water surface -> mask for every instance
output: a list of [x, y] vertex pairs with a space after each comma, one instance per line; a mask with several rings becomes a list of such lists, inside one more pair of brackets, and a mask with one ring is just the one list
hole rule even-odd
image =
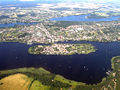
[[21, 26], [25, 25], [29, 25], [38, 24], [34, 22], [29, 23], [19, 22], [15, 23], [11, 23], [5, 24], [0, 24], [0, 28], [10, 27], [14, 27], [20, 25], [20, 26], [23, 25]]
[[97, 50], [96, 52], [85, 55], [84, 54], [78, 55], [79, 54], [69, 56], [59, 55], [32, 55], [28, 53], [28, 48], [35, 45], [29, 45], [21, 43], [13, 43], [9, 42], [5, 43], [1, 42], [0, 45], [0, 70], [11, 69], [26, 67], [42, 67], [48, 70], [53, 73], [59, 74], [67, 78], [72, 80], [79, 81], [90, 84], [97, 83], [101, 81], [104, 76], [105, 78], [107, 70], [112, 70], [111, 67], [111, 60], [113, 56], [117, 56], [120, 55], [120, 42], [98, 43], [100, 42], [74, 42], [70, 41], [68, 42], [60, 42], [63, 43], [89, 43], [93, 44], [96, 48]]
[[88, 18], [86, 17], [90, 15], [89, 14], [87, 15], [78, 15], [68, 16], [55, 18], [51, 18], [50, 20], [55, 21], [81, 21], [94, 22], [107, 21], [115, 21], [119, 19], [120, 17], [120, 16], [113, 16], [106, 18]]

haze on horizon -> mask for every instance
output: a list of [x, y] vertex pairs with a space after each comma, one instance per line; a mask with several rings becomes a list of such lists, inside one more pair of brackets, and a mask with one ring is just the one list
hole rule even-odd
[[12, 5], [18, 6], [22, 7], [20, 6], [24, 7], [25, 5], [25, 7], [30, 6], [34, 6], [40, 3], [72, 3], [79, 2], [92, 3], [106, 3], [104, 4], [108, 3], [113, 4], [117, 6], [120, 6], [120, 1], [118, 0], [0, 0], [0, 4], [1, 6]]
[[120, 2], [119, 0], [61, 0], [63, 1], [59, 0], [0, 0], [0, 2]]

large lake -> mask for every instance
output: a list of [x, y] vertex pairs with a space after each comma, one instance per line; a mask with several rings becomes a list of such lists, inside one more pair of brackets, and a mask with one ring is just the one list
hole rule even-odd
[[11, 42], [1, 42], [0, 45], [0, 70], [11, 69], [26, 67], [42, 67], [48, 70], [53, 73], [59, 74], [67, 78], [72, 80], [84, 82], [90, 84], [97, 83], [101, 81], [103, 77], [105, 77], [107, 71], [112, 70], [111, 67], [111, 61], [112, 57], [120, 55], [120, 42], [98, 43], [100, 42], [84, 42], [86, 41], [81, 42], [77, 41], [77, 42], [70, 41], [68, 42], [60, 42], [63, 43], [90, 43], [94, 45], [96, 47], [97, 51], [93, 53], [91, 53], [87, 55], [82, 54], [80, 55], [73, 55], [69, 56], [59, 55], [32, 55], [28, 53], [28, 48], [35, 45], [29, 45], [21, 43]]
[[72, 16], [68, 16], [55, 18], [51, 18], [50, 20], [55, 21], [88, 21], [86, 22], [90, 21], [88, 22], [94, 22], [107, 21], [115, 21], [119, 19], [120, 17], [120, 16], [113, 16], [106, 18], [85, 18], [90, 15], [74, 15]]
[[[52, 18], [48, 20], [55, 21], [81, 21], [94, 22], [108, 21], [114, 21], [119, 20], [120, 16], [114, 16], [107, 18], [87, 18], [85, 17], [89, 16], [89, 14], [87, 15], [83, 15], [69, 16], [64, 17]], [[37, 22], [26, 23], [22, 22], [18, 22], [16, 23], [12, 23], [4, 24], [0, 24], [0, 28], [10, 27], [21, 26], [26, 25], [30, 25], [37, 24]]]

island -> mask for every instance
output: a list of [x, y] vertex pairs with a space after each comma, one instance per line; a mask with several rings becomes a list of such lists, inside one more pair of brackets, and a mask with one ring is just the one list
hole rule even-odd
[[21, 68], [9, 70], [6, 70], [0, 71], [0, 89], [3, 90], [8, 90], [8, 87], [11, 90], [43, 90], [119, 90], [120, 86], [119, 84], [120, 78], [120, 56], [117, 56], [112, 58], [112, 67], [113, 71], [109, 72], [110, 71], [106, 72], [108, 75], [108, 76], [104, 78], [103, 79], [100, 83], [91, 85], [86, 84], [81, 82], [77, 82], [72, 80], [69, 80], [60, 75], [55, 74], [51, 73], [48, 71], [40, 67], [41, 68]]
[[50, 45], [40, 45], [34, 46], [29, 48], [28, 52], [31, 54], [38, 54], [53, 55], [65, 55], [80, 54], [88, 54], [92, 52], [95, 52], [96, 51], [94, 46], [91, 44], [54, 44]]
[[109, 14], [108, 14], [104, 12], [104, 13], [97, 12], [92, 14], [91, 13], [88, 17], [87, 15], [87, 18], [92, 19], [96, 18], [96, 19], [109, 18], [110, 17]]

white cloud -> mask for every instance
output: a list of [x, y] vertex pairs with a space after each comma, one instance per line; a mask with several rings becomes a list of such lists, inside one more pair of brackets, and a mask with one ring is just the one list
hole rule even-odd
[[18, 0], [21, 1], [37, 1], [35, 0]]

